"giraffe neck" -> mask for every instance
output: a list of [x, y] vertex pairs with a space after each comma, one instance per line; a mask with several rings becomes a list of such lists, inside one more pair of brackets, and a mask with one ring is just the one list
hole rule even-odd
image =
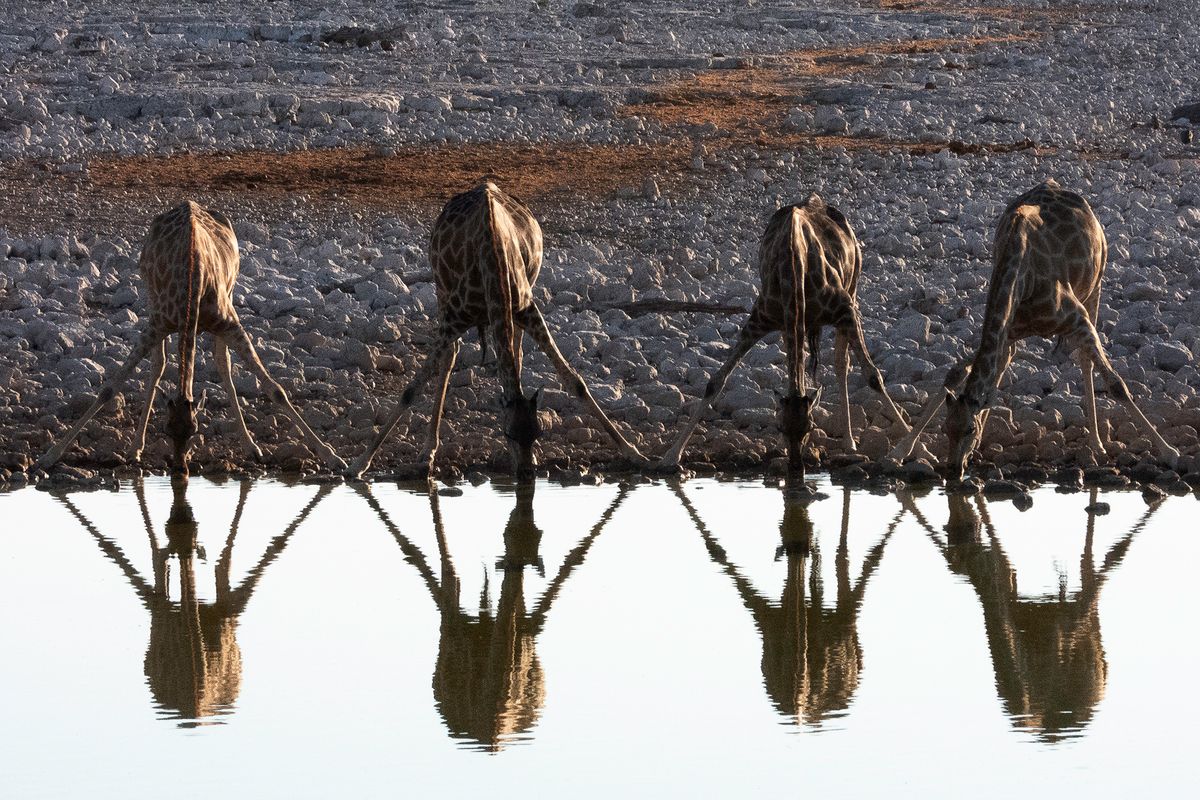
[[1027, 236], [1024, 227], [1024, 216], [1019, 208], [1007, 224], [1008, 228], [999, 239], [996, 265], [987, 299], [979, 347], [973, 360], [971, 371], [964, 388], [964, 396], [978, 407], [986, 406], [999, 381], [1000, 370], [1009, 346], [1009, 337], [1021, 282], [1028, 263], [1027, 252]]

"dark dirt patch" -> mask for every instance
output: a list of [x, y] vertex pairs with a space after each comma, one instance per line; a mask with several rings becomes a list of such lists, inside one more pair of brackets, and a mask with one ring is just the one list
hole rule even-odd
[[565, 195], [603, 196], [623, 186], [637, 186], [648, 173], [679, 170], [687, 153], [681, 146], [585, 145], [558, 143], [534, 145], [486, 144], [407, 148], [385, 155], [357, 147], [284, 153], [249, 152], [96, 159], [89, 164], [89, 181], [99, 189], [174, 188], [191, 191], [231, 191], [275, 195], [341, 196], [366, 205], [398, 206], [439, 204], [489, 175], [518, 195], [535, 201]]

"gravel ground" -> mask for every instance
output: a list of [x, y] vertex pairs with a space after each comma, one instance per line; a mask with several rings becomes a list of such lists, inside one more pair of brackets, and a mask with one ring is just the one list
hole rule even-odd
[[[0, 482], [26, 468], [86, 405], [104, 377], [125, 358], [145, 310], [135, 260], [153, 215], [189, 196], [232, 216], [243, 248], [238, 310], [266, 360], [313, 426], [348, 460], [359, 453], [424, 355], [437, 319], [425, 241], [440, 204], [487, 174], [528, 202], [546, 230], [546, 263], [535, 292], [567, 358], [581, 370], [602, 405], [649, 455], [663, 451], [685, 402], [697, 396], [729, 348], [756, 292], [756, 241], [773, 209], [816, 191], [848, 215], [865, 248], [865, 274], [858, 293], [869, 344], [895, 398], [913, 415], [977, 339], [988, 277], [993, 220], [1011, 197], [1050, 176], [1091, 200], [1111, 245], [1100, 326], [1114, 363], [1166, 439], [1183, 452], [1180, 474], [1199, 467], [1200, 271], [1200, 113], [1198, 3], [1091, 4], [1020, 2], [981, 9], [953, 2], [813, 3], [465, 3], [272, 2], [248, 13], [238, 3], [185, 1], [149, 11], [115, 1], [9, 7], [0, 43], [0, 438]], [[990, 426], [981, 455], [994, 464], [1085, 462], [1079, 371], [1047, 342], [1024, 344], [999, 395], [1017, 427]], [[777, 336], [752, 352], [688, 450], [692, 460], [760, 469], [780, 454], [771, 390], [784, 382]], [[452, 380], [438, 463], [467, 469], [505, 465], [495, 420], [496, 380], [482, 369], [472, 333]], [[527, 386], [547, 386], [542, 460], [560, 467], [605, 462], [613, 450], [559, 386], [547, 360], [526, 347]], [[90, 425], [64, 459], [68, 477], [126, 463], [144, 393], [144, 367], [117, 405]], [[319, 468], [246, 371], [234, 368], [246, 415], [275, 471]], [[197, 377], [210, 396], [193, 462], [215, 470], [247, 468], [214, 367], [206, 356]], [[861, 452], [878, 459], [900, 435], [856, 370], [850, 383]], [[1114, 463], [1130, 469], [1151, 457], [1150, 444], [1109, 396], [1100, 395]], [[428, 402], [418, 404], [375, 462], [383, 470], [412, 461], [424, 436]], [[844, 451], [841, 440], [817, 432], [811, 442], [831, 457]], [[936, 421], [921, 456], [934, 461], [945, 445]], [[165, 467], [168, 447], [161, 441], [146, 448], [149, 467]], [[824, 368], [826, 407], [835, 396], [832, 369]]]

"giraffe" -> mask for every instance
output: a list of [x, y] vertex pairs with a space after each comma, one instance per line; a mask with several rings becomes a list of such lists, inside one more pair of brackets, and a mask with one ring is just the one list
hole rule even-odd
[[785, 206], [774, 213], [762, 237], [759, 250], [760, 292], [729, 358], [708, 383], [702, 399], [695, 403], [682, 431], [660, 462], [662, 467], [676, 468], [686, 445], [706, 410], [716, 401], [734, 368], [757, 342], [772, 332], [781, 331], [787, 359], [787, 393], [779, 395], [779, 428], [788, 445], [789, 471], [803, 479], [802, 444], [813, 426], [812, 411], [819, 402], [820, 390], [807, 391], [805, 377], [806, 344], [812, 351], [812, 371], [815, 379], [822, 328], [830, 324], [836, 328], [835, 365], [841, 390], [841, 419], [846, 450], [857, 450], [850, 418], [848, 388], [849, 352], [853, 350], [870, 386], [881, 393], [889, 415], [907, 428], [907, 417], [888, 396], [883, 380], [866, 347], [856, 295], [862, 264], [861, 248], [844, 214], [812, 193], [804, 203]]
[[189, 200], [153, 218], [139, 259], [139, 270], [147, 288], [148, 321], [126, 361], [103, 383], [93, 403], [62, 439], [40, 458], [36, 466], [45, 470], [57, 462], [89, 420], [120, 393], [132, 373], [148, 355], [154, 354], [146, 402], [140, 421], [134, 460], [140, 463], [157, 388], [166, 368], [166, 338], [178, 332], [179, 384], [177, 397], [169, 399], [166, 432], [174, 448], [174, 473], [186, 475], [191, 437], [197, 432], [196, 413], [204, 405], [204, 396], [196, 402], [193, 392], [194, 363], [198, 332], [210, 332], [213, 337], [213, 354], [250, 457], [261, 460], [262, 453], [246, 427], [232, 377], [229, 353], [230, 347], [245, 361], [272, 398], [300, 430], [309, 448], [336, 472], [346, 469], [344, 461], [308, 427], [280, 385], [268, 373], [239, 319], [233, 303], [233, 290], [239, 271], [238, 243], [230, 221], [218, 212], [207, 210]]
[[1090, 428], [1090, 444], [1096, 453], [1104, 454], [1094, 391], [1093, 368], [1099, 371], [1110, 392], [1126, 407], [1154, 442], [1160, 458], [1174, 466], [1180, 453], [1166, 442], [1138, 406], [1125, 383], [1111, 365], [1095, 327], [1101, 292], [1101, 281], [1108, 253], [1104, 232], [1086, 200], [1050, 179], [1015, 198], [999, 217], [994, 240], [994, 263], [977, 353], [948, 371], [944, 392], [934, 395], [908, 435], [889, 454], [895, 460], [907, 459], [922, 432], [944, 402], [947, 408], [945, 430], [949, 442], [948, 477], [961, 480], [969, 455], [979, 444], [999, 382], [1014, 356], [1019, 341], [1030, 336], [1054, 337], [1072, 350], [1083, 375], [1083, 406]]
[[527, 333], [548, 357], [565, 388], [584, 403], [625, 457], [640, 464], [646, 460], [634, 445], [626, 440], [593, 398], [582, 378], [568, 363], [553, 340], [531, 291], [542, 263], [542, 231], [527, 206], [488, 180], [476, 187], [451, 198], [435, 221], [430, 237], [430, 259], [437, 290], [439, 317], [438, 336], [428, 357], [401, 395], [394, 411], [363, 455], [349, 468], [351, 477], [361, 477], [382, 445], [427, 382], [436, 375], [434, 403], [427, 442], [420, 460], [427, 476], [431, 473], [439, 441], [439, 432], [449, 379], [459, 350], [461, 336], [473, 326], [491, 335], [501, 389], [501, 426], [517, 475], [529, 477], [537, 463], [532, 447], [542, 432], [538, 411], [541, 389], [525, 396], [521, 378], [523, 333]]

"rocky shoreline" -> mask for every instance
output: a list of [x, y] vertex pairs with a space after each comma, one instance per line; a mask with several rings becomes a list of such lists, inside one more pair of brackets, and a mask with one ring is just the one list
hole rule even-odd
[[[859, 299], [869, 346], [895, 400], [913, 415], [977, 339], [988, 277], [992, 221], [1011, 197], [1049, 176], [1090, 199], [1111, 248], [1099, 325], [1113, 362], [1164, 437], [1184, 455], [1161, 486], [1174, 492], [1200, 469], [1200, 168], [1193, 76], [1200, 73], [1199, 22], [1188, 4], [1100, 5], [1019, 1], [982, 12], [964, 3], [828, 3], [793, 10], [760, 4], [582, 3], [398, 5], [383, 12], [346, 0], [340, 4], [272, 3], [248, 21], [231, 2], [187, 4], [157, 14], [114, 1], [21, 11], [0, 39], [0, 188], [13, 199], [0, 209], [0, 484], [14, 486], [128, 352], [144, 308], [135, 262], [151, 216], [187, 196], [228, 213], [243, 245], [237, 307], [263, 358], [315, 430], [348, 460], [360, 453], [427, 350], [437, 316], [425, 241], [440, 202], [487, 172], [525, 198], [546, 229], [546, 262], [535, 292], [560, 347], [619, 426], [650, 456], [663, 452], [680, 415], [727, 353], [755, 293], [757, 239], [773, 209], [816, 191], [846, 214], [865, 248]], [[981, 481], [1015, 480], [1022, 469], [1102, 468], [1085, 453], [1079, 370], [1046, 342], [1025, 342], [998, 396], [1013, 425], [990, 425], [981, 454]], [[749, 355], [684, 457], [695, 467], [773, 474], [779, 468], [773, 390], [784, 380], [778, 341], [770, 338]], [[210, 396], [193, 462], [201, 473], [316, 473], [318, 465], [246, 371], [234, 366], [248, 424], [266, 453], [263, 465], [246, 461], [210, 358], [200, 357], [197, 388]], [[498, 389], [469, 333], [448, 396], [438, 467], [449, 481], [506, 469], [492, 405]], [[559, 385], [547, 361], [526, 346], [526, 383], [546, 387], [542, 462], [569, 479], [622, 471], [606, 441]], [[85, 430], [49, 483], [89, 483], [131, 473], [133, 427], [144, 397], [144, 366], [117, 403]], [[1158, 485], [1150, 445], [1111, 399], [1100, 393], [1112, 467], [1140, 484]], [[911, 482], [937, 462], [945, 443], [936, 420], [913, 464], [872, 467], [839, 462], [846, 450], [839, 438], [818, 431], [810, 440], [826, 468]], [[853, 420], [861, 454], [878, 464], [900, 435], [857, 370], [851, 369]], [[428, 403], [419, 403], [375, 462], [382, 475], [413, 461], [424, 435]], [[832, 432], [833, 379], [827, 335], [819, 427]], [[146, 467], [165, 469], [166, 447], [148, 444]]]

